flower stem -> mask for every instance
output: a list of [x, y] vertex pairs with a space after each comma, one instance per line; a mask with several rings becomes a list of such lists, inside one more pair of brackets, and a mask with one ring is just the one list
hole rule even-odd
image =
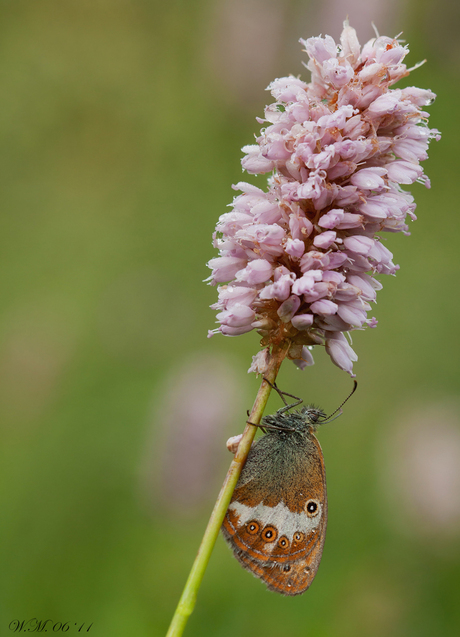
[[[235, 455], [225, 479], [210, 518], [196, 557], [174, 615], [166, 637], [178, 637], [182, 635], [189, 617], [194, 610], [198, 590], [224, 518], [234, 490], [252, 444], [257, 429], [254, 425], [247, 424]], [[248, 420], [253, 423], [258, 424], [262, 417], [271, 389], [270, 384], [263, 380], [260, 387]], [[271, 383], [275, 382], [281, 363], [286, 354], [286, 347], [273, 349], [265, 376]]]

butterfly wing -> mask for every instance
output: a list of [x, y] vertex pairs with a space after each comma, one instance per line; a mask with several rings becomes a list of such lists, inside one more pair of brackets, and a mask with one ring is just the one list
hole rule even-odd
[[324, 544], [327, 519], [327, 501], [324, 463], [321, 448], [315, 436], [310, 432], [302, 445], [285, 443], [281, 446], [275, 437], [268, 434], [259, 440], [251, 450], [225, 517], [222, 530], [236, 557], [244, 567], [265, 581], [269, 589], [288, 595], [294, 595], [304, 592], [311, 584], [318, 568]]
[[322, 552], [322, 546], [316, 545], [311, 554], [305, 558], [297, 561], [282, 565], [273, 562], [264, 564], [241, 555], [238, 559], [242, 565], [264, 581], [268, 589], [282, 594], [292, 596], [301, 594], [309, 588], [317, 572], [321, 558]]

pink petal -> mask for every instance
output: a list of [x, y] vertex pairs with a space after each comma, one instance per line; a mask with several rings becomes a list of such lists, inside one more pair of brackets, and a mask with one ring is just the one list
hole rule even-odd
[[371, 168], [365, 168], [358, 171], [350, 178], [351, 183], [357, 187], [369, 190], [375, 190], [383, 187], [385, 183], [381, 176], [387, 174], [387, 170], [380, 167], [375, 167]]
[[291, 322], [294, 327], [299, 330], [304, 330], [309, 328], [313, 323], [315, 317], [311, 314], [300, 314], [292, 317]]
[[315, 247], [326, 250], [335, 242], [337, 236], [336, 232], [332, 231], [326, 231], [317, 235], [313, 241]]
[[288, 239], [286, 243], [285, 251], [292, 257], [297, 260], [301, 258], [305, 251], [305, 243], [299, 239]]
[[218, 321], [230, 327], [241, 327], [252, 323], [255, 317], [255, 313], [252, 309], [245, 305], [239, 305], [235, 304], [230, 310], [226, 310], [217, 314], [216, 317]]
[[331, 230], [337, 226], [343, 219], [344, 215], [344, 211], [341, 209], [331, 209], [319, 219], [318, 224], [320, 226]]
[[234, 257], [223, 256], [212, 259], [208, 262], [208, 267], [213, 269], [212, 277], [214, 281], [218, 283], [232, 280], [236, 274], [246, 264], [246, 260], [240, 258]]
[[423, 172], [422, 168], [417, 164], [411, 162], [399, 160], [401, 161], [395, 161], [388, 164], [388, 174], [389, 178], [398, 183], [405, 184], [410, 184], [412, 183], [422, 176]]
[[348, 237], [344, 238], [344, 246], [349, 250], [358, 254], [367, 255], [374, 246], [374, 240], [365, 236], [355, 235]]
[[273, 265], [264, 259], [257, 259], [252, 261], [243, 269], [236, 274], [236, 280], [238, 281], [245, 282], [251, 285], [263, 283], [271, 278], [273, 271]]
[[310, 307], [311, 311], [316, 314], [327, 315], [334, 314], [337, 312], [338, 306], [337, 304], [325, 299], [321, 299], [313, 303]]
[[300, 306], [301, 302], [298, 296], [292, 295], [285, 301], [284, 301], [278, 309], [277, 313], [280, 318], [284, 323], [288, 323], [294, 315]]
[[330, 337], [326, 341], [326, 350], [330, 356], [333, 363], [348, 373], [352, 374], [353, 362], [357, 360], [357, 355], [349, 345], [342, 333], [338, 332], [332, 332]]
[[309, 349], [304, 345], [301, 352], [301, 359], [293, 359], [294, 364], [302, 370], [306, 368], [305, 367], [314, 365], [314, 360], [312, 355]]

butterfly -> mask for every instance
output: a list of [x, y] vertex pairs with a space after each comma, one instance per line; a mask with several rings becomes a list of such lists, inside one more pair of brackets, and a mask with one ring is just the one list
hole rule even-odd
[[[327, 525], [327, 497], [325, 468], [323, 454], [315, 433], [318, 426], [330, 420], [341, 408], [344, 403], [329, 417], [321, 410], [312, 405], [304, 406], [299, 410], [291, 411], [304, 401], [280, 390], [274, 385], [285, 405], [274, 414], [263, 418], [260, 427], [266, 433], [251, 448], [237, 484], [223, 522], [222, 531], [235, 556], [242, 566], [264, 581], [269, 590], [291, 596], [303, 593], [309, 588], [317, 572], [322, 555]], [[283, 396], [294, 398], [296, 402], [288, 404]], [[346, 400], [355, 392], [356, 380], [354, 388]]]

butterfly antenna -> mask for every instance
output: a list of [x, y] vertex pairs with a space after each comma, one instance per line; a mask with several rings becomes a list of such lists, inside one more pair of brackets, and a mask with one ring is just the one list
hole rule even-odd
[[331, 418], [337, 414], [336, 418], [341, 415], [342, 411], [341, 410], [345, 403], [349, 400], [356, 390], [357, 388], [357, 384], [358, 384], [356, 380], [354, 380], [354, 386], [352, 390], [345, 400], [341, 403], [337, 409], [328, 416], [326, 418], [323, 422], [323, 423], [327, 421], [330, 422]]

